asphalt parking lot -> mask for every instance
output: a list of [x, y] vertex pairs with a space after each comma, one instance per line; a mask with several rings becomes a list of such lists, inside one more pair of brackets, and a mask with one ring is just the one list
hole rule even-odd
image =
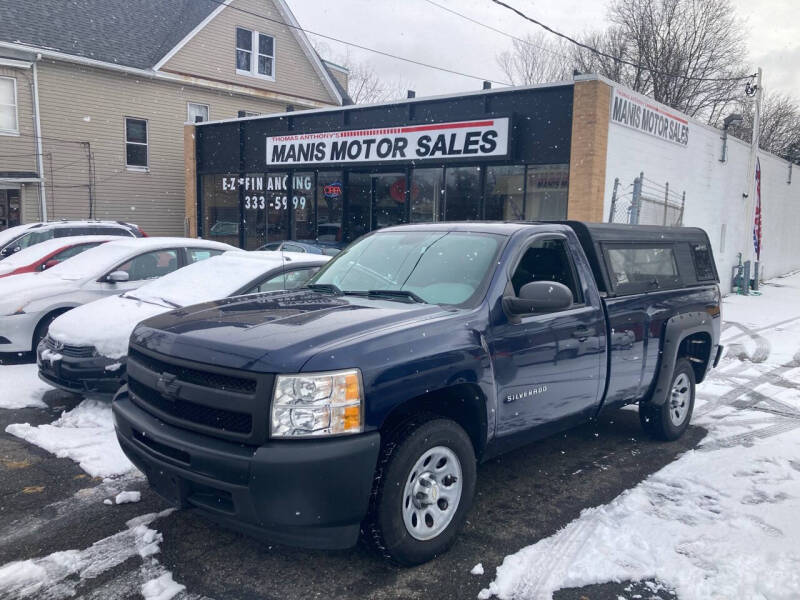
[[[480, 466], [477, 497], [465, 530], [449, 553], [423, 566], [407, 570], [389, 566], [362, 547], [336, 552], [310, 551], [265, 544], [205, 521], [192, 511], [179, 511], [157, 519], [149, 526], [164, 534], [157, 559], [187, 590], [175, 598], [259, 598], [282, 599], [337, 598], [474, 598], [493, 579], [495, 567], [508, 555], [557, 531], [576, 517], [582, 509], [606, 503], [672, 461], [680, 453], [697, 445], [705, 432], [695, 426], [677, 443], [656, 443], [642, 436], [636, 411], [624, 410], [607, 414], [597, 422], [551, 437]], [[57, 457], [4, 432], [8, 423], [49, 423], [81, 400], [52, 390], [44, 396], [49, 409], [0, 410], [0, 566], [11, 561], [45, 556], [61, 550], [101, 548], [108, 538], [126, 529], [128, 519], [169, 508], [165, 502], [148, 489], [145, 480], [133, 475], [122, 482], [125, 490], [141, 490], [141, 502], [107, 507], [103, 501], [118, 484], [90, 478], [70, 459]], [[135, 555], [105, 570], [69, 578], [38, 593], [36, 597], [140, 598], [143, 559]], [[559, 591], [556, 599], [616, 600], [619, 595], [649, 597], [646, 585], [622, 583]], [[485, 568], [484, 576], [472, 576], [469, 570], [480, 561]], [[580, 547], [563, 549], [566, 561]]]

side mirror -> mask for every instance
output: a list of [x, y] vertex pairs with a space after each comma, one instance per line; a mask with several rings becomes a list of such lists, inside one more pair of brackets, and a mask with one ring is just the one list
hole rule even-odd
[[41, 266], [41, 270], [46, 270], [54, 266], [59, 265], [60, 261], [56, 259], [51, 259], [47, 261]]
[[571, 290], [561, 283], [549, 281], [536, 281], [523, 285], [518, 296], [509, 296], [504, 298], [504, 304], [509, 313], [513, 315], [519, 315], [537, 312], [551, 312], [563, 310], [570, 308], [574, 301]]
[[116, 283], [127, 282], [130, 278], [129, 273], [122, 271], [118, 270], [110, 273], [106, 276], [105, 280], [110, 283]]

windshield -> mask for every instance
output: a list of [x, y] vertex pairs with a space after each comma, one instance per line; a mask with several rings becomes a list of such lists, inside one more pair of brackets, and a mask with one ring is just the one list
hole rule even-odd
[[364, 293], [377, 290], [410, 292], [429, 304], [463, 305], [475, 297], [488, 279], [503, 239], [498, 235], [466, 232], [390, 231], [369, 236], [355, 243], [330, 262], [323, 270], [310, 280], [308, 285], [334, 286], [344, 293]]
[[227, 297], [255, 279], [273, 269], [279, 268], [282, 263], [280, 256], [249, 256], [239, 252], [232, 252], [189, 265], [125, 294], [126, 297], [175, 306], [184, 306]]

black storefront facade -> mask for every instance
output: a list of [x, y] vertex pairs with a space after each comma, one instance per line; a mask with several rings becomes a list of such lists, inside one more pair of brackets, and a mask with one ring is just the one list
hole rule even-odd
[[191, 159], [187, 159], [187, 216], [196, 216], [190, 232], [252, 250], [268, 242], [294, 239], [346, 243], [374, 229], [403, 223], [469, 220], [554, 220], [567, 218], [573, 102], [572, 84], [487, 91], [455, 96], [413, 99], [382, 105], [315, 110], [200, 124], [193, 127]]

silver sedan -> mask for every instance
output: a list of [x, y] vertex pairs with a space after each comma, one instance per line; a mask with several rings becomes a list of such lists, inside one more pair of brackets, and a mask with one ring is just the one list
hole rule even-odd
[[223, 243], [198, 239], [166, 238], [133, 238], [110, 242], [89, 250], [42, 273], [22, 274], [0, 280], [0, 352], [28, 352], [34, 350], [47, 332], [49, 324], [59, 315], [73, 308], [104, 297], [135, 289], [147, 282], [172, 272], [186, 265], [235, 248]]

